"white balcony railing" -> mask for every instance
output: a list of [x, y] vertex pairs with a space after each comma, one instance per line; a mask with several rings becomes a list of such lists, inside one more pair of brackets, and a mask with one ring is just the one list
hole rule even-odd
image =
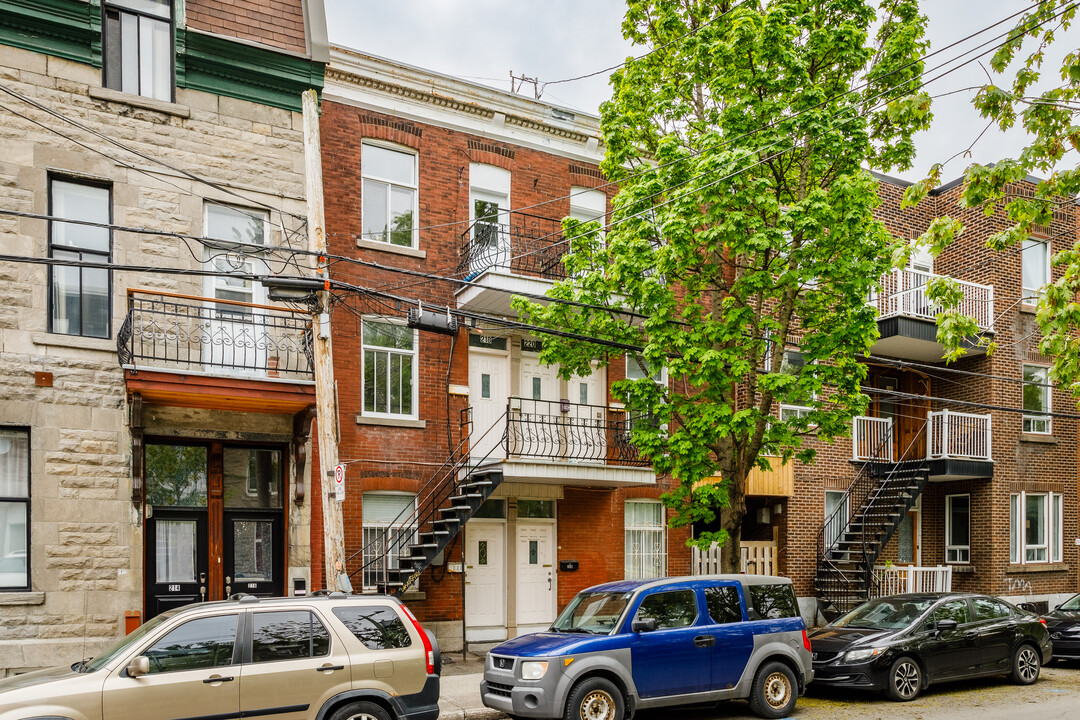
[[[882, 288], [871, 296], [870, 304], [876, 307], [880, 318], [903, 316], [933, 321], [941, 311], [941, 307], [927, 298], [926, 289], [931, 280], [943, 276], [911, 269], [895, 269], [882, 276]], [[963, 314], [974, 318], [979, 328], [984, 331], [993, 330], [994, 307], [993, 286], [985, 285], [954, 279], [963, 291], [963, 297], [957, 308]]]
[[987, 461], [991, 459], [991, 415], [978, 415], [944, 410], [939, 412], [930, 412], [927, 425], [928, 436], [927, 441], [928, 459], [963, 459]]
[[915, 566], [896, 566], [886, 567], [876, 566], [873, 571], [874, 579], [871, 589], [871, 598], [907, 593], [951, 592], [952, 566], [921, 567]]
[[857, 461], [885, 461], [890, 462], [894, 459], [893, 450], [893, 422], [891, 418], [879, 418], [864, 416], [856, 416], [853, 420], [853, 459]]

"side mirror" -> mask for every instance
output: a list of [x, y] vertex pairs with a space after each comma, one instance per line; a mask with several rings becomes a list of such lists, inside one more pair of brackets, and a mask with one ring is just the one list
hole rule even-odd
[[1036, 608], [1034, 604], [1029, 602], [1018, 603], [1019, 608], [1028, 612], [1035, 613], [1037, 612]]
[[638, 633], [645, 632], [651, 632], [656, 630], [656, 620], [652, 618], [648, 618], [646, 619], [636, 619], [632, 622], [631, 627], [632, 632]]
[[135, 678], [148, 674], [150, 670], [149, 665], [149, 658], [141, 655], [133, 659], [126, 668], [127, 676]]
[[957, 620], [947, 619], [937, 620], [935, 628], [939, 633], [944, 632], [951, 632], [956, 630], [958, 626]]

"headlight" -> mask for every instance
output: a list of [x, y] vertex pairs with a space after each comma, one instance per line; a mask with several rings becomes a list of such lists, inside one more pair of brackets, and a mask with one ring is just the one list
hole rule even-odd
[[526, 661], [521, 664], [521, 676], [523, 680], [539, 680], [544, 676], [548, 667], [548, 662], [544, 661]]
[[877, 656], [885, 651], [885, 648], [869, 648], [845, 652], [844, 659], [844, 663], [852, 663], [864, 661]]

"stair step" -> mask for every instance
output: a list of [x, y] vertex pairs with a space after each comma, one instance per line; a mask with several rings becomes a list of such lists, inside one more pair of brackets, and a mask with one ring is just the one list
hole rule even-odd
[[[460, 506], [451, 507], [439, 508], [437, 512], [445, 514], [457, 513], [470, 510], [471, 508]], [[443, 518], [442, 521], [445, 522], [451, 520], [451, 518]], [[461, 522], [458, 518], [453, 518], [454, 522], [455, 521]]]
[[479, 499], [483, 499], [483, 495], [479, 493], [464, 493], [464, 494], [452, 496], [449, 499], [450, 502], [454, 502], [460, 500]]

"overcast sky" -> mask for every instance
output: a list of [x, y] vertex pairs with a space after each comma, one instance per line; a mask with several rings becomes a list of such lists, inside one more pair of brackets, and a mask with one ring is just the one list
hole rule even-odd
[[[620, 35], [624, 3], [611, 0], [325, 0], [330, 42], [509, 91], [511, 71], [547, 82], [574, 77], [610, 67], [646, 49], [632, 47]], [[942, 161], [968, 146], [986, 124], [971, 107], [972, 91], [934, 100], [935, 127], [917, 137], [918, 156], [911, 171], [896, 174], [910, 180], [920, 179], [933, 163]], [[1031, 5], [1031, 0], [924, 0], [933, 52]], [[593, 114], [609, 94], [606, 72], [594, 78], [546, 86], [542, 99]], [[1024, 140], [1023, 132], [1015, 129], [1005, 136], [993, 128], [985, 134], [972, 151], [972, 159], [958, 158], [946, 165], [944, 180], [958, 176], [971, 160], [985, 163], [1016, 154]], [[976, 61], [928, 85], [933, 95], [984, 83], [987, 77]], [[939, 64], [987, 41], [1013, 27], [1014, 19], [926, 61], [930, 78], [959, 63], [932, 70]], [[1050, 62], [1059, 61], [1067, 46], [1080, 47], [1080, 26], [1075, 26], [1059, 45]], [[978, 50], [957, 60], [962, 62], [984, 51]], [[531, 84], [522, 91], [532, 96]]]

